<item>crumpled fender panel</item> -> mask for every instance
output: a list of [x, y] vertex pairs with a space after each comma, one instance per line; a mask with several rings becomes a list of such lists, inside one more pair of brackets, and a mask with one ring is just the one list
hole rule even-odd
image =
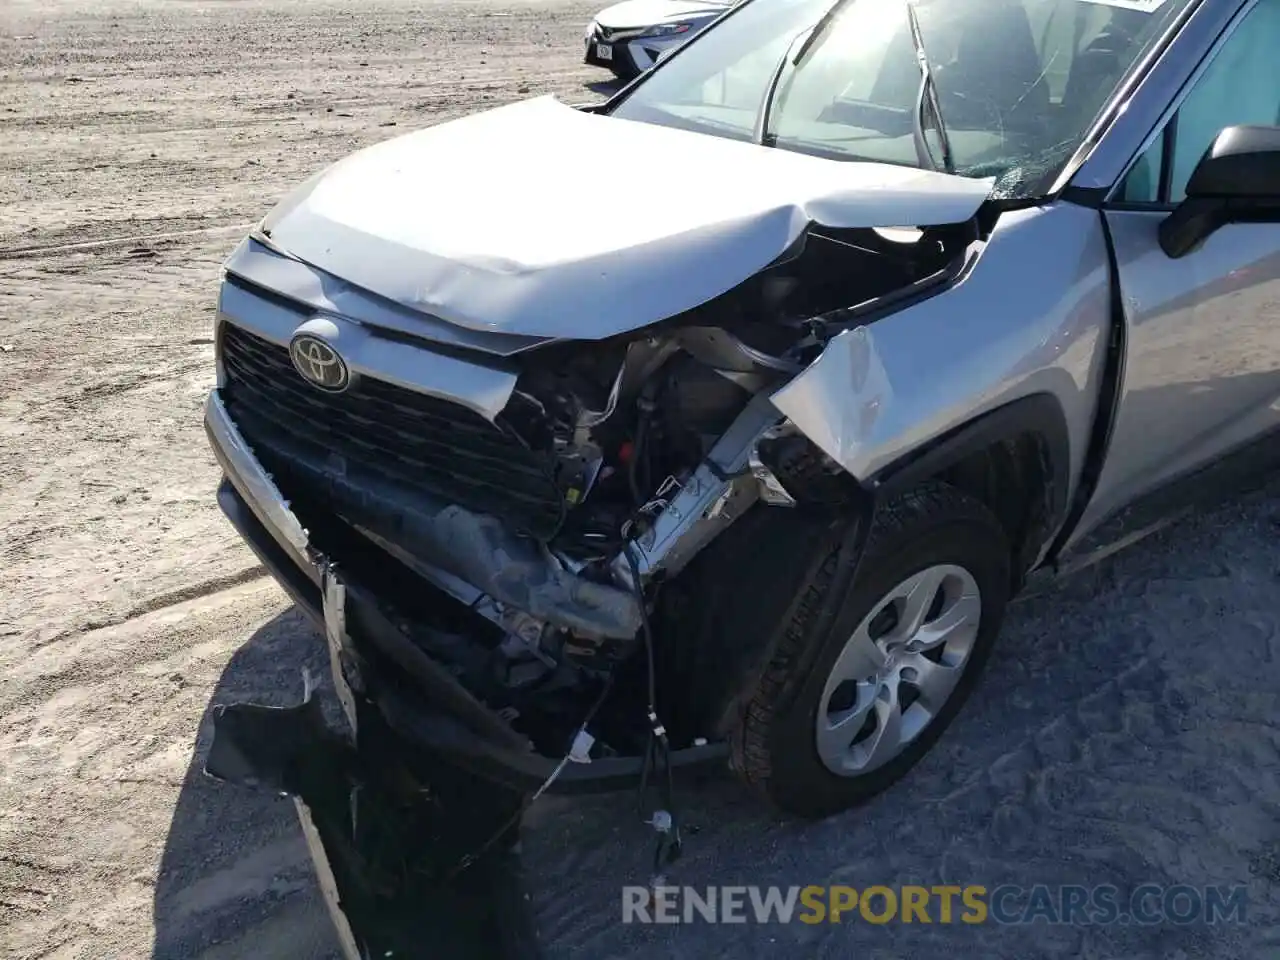
[[1108, 255], [1097, 212], [1063, 202], [1003, 214], [982, 250], [957, 282], [935, 295], [871, 323], [837, 335], [810, 366], [772, 396], [773, 404], [821, 449], [860, 481], [873, 482], [880, 472], [988, 412], [1025, 397], [1049, 395], [1061, 408], [1069, 439], [1069, 501], [1080, 474], [1095, 413], [1110, 320]]
[[[520, 102], [395, 138], [354, 154], [305, 182], [262, 223], [271, 243], [291, 256], [378, 295], [465, 328], [533, 337], [599, 340], [673, 317], [728, 291], [787, 253], [812, 223], [836, 229], [950, 224], [969, 220], [988, 196], [991, 182], [884, 164], [839, 162], [677, 129], [585, 113], [547, 97]], [[617, 211], [616, 198], [656, 190], [673, 191], [660, 216]]]

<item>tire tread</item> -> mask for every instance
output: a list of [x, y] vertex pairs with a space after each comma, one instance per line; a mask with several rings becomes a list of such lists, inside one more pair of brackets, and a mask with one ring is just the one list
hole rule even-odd
[[[831, 552], [810, 580], [766, 667], [731, 739], [731, 762], [741, 778], [773, 806], [778, 806], [771, 787], [773, 774], [769, 741], [774, 721], [784, 702], [784, 693], [794, 678], [795, 665], [803, 661], [815, 639], [810, 628], [826, 600], [839, 560], [839, 548]], [[999, 522], [982, 503], [943, 481], [928, 481], [877, 507], [859, 564], [919, 525], [927, 524], [939, 517], [955, 520], [971, 519], [998, 529]]]

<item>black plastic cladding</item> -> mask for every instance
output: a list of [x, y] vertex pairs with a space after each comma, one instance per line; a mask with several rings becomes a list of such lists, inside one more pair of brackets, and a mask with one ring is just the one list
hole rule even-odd
[[1048, 457], [1046, 485], [1049, 530], [1057, 530], [1068, 511], [1067, 493], [1070, 480], [1070, 442], [1065, 417], [1058, 401], [1049, 394], [1036, 394], [1010, 402], [946, 434], [924, 448], [886, 467], [869, 480], [869, 484], [880, 496], [893, 495], [939, 474], [970, 456], [1000, 442], [1031, 434], [1042, 438], [1047, 447]]

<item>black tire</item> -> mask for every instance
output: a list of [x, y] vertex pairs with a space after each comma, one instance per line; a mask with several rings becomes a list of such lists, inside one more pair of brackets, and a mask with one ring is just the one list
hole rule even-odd
[[[1000, 522], [979, 501], [944, 483], [929, 482], [879, 507], [852, 581], [842, 597], [832, 595], [837, 588], [840, 553], [831, 554], [807, 583], [802, 596], [792, 609], [768, 664], [764, 667], [732, 733], [733, 762], [738, 774], [784, 813], [805, 818], [821, 818], [865, 802], [897, 781], [931, 748], [964, 703], [983, 668], [999, 630], [1010, 592], [1010, 548]], [[829, 673], [852, 631], [896, 585], [933, 564], [953, 564], [964, 568], [975, 580], [983, 598], [977, 635], [958, 684], [930, 724], [899, 754], [883, 766], [858, 776], [841, 776], [831, 772], [818, 756], [815, 735], [818, 709]]]

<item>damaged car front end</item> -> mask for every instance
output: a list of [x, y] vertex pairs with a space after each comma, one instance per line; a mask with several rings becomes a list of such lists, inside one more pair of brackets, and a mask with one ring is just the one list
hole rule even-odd
[[[957, 31], [962, 44], [1027, 23], [1016, 0], [922, 3], [920, 18], [857, 3], [742, 3], [610, 103], [582, 110], [542, 97], [384, 141], [317, 174], [268, 215], [226, 262], [216, 322], [217, 385], [206, 406], [206, 429], [225, 476], [217, 497], [228, 518], [324, 636], [348, 732], [332, 734], [309, 692], [299, 708], [221, 707], [208, 771], [225, 779], [262, 782], [296, 798], [354, 957], [385, 954], [369, 904], [383, 901], [355, 835], [403, 821], [394, 848], [421, 867], [427, 845], [450, 850], [436, 882], [511, 844], [521, 811], [540, 794], [670, 782], [680, 767], [727, 763], [786, 811], [817, 816], [852, 805], [906, 773], [956, 712], [991, 646], [1007, 597], [1062, 538], [1106, 395], [1112, 301], [1107, 247], [1095, 211], [1050, 201], [1048, 191], [1121, 78], [1166, 22], [1119, 6], [1044, 0], [1064, 17], [1131, 18], [1132, 56], [1092, 87], [1067, 138], [1032, 115], [1044, 65], [1028, 61], [1026, 87], [980, 88], [1002, 104], [998, 129], [981, 112], [964, 115], [987, 74], [982, 65], [953, 100], [956, 71], [932, 79], [921, 42]], [[653, 183], [655, 170], [706, 171], [710, 175], [658, 213], [605, 216], [586, 228], [567, 212], [592, 206], [609, 183]], [[431, 831], [437, 803], [478, 789], [489, 799], [475, 829]], [[855, 38], [868, 51], [901, 49], [823, 93]], [[658, 816], [654, 825], [678, 850], [678, 825]], [[412, 900], [403, 862], [387, 884]]]
[[[606, 786], [639, 776], [650, 733], [638, 661], [647, 622], [669, 619], [664, 597], [677, 597], [685, 569], [733, 523], [759, 505], [797, 513], [855, 513], [867, 504], [859, 485], [770, 402], [837, 335], [888, 299], [919, 296], [957, 276], [977, 229], [972, 220], [926, 227], [906, 244], [866, 226], [821, 227], [784, 206], [725, 225], [723, 235], [690, 242], [758, 247], [763, 269], [730, 265], [744, 279], [705, 299], [671, 277], [653, 299], [692, 299], [683, 311], [629, 297], [620, 323], [589, 297], [569, 303], [581, 283], [512, 271], [486, 285], [513, 287], [505, 331], [457, 325], [441, 338], [403, 304], [370, 293], [293, 255], [279, 227], [248, 238], [228, 262], [218, 317], [219, 385], [207, 404], [206, 427], [227, 478], [219, 495], [224, 510], [298, 602], [340, 647], [343, 675], [356, 696], [372, 697], [371, 677], [390, 674], [417, 687], [403, 702], [416, 739], [515, 789], [535, 789], [550, 775], [607, 682], [615, 684], [594, 718], [592, 751], [557, 777], [557, 787]], [[668, 708], [673, 763], [724, 758], [725, 731], [715, 724], [724, 708], [698, 696]], [[914, 171], [922, 194], [939, 191], [948, 215], [975, 210], [986, 188], [962, 182], [954, 197]], [[511, 108], [588, 126], [609, 123], [552, 102]], [[584, 332], [637, 322], [636, 329], [570, 340], [571, 309]], [[561, 298], [547, 322], [511, 328]], [[917, 219], [921, 209], [896, 211], [867, 220]], [[658, 660], [669, 659], [664, 634], [651, 636]], [[733, 556], [702, 563], [731, 571]], [[928, 205], [904, 190], [903, 204]], [[625, 284], [622, 268], [601, 273]], [[442, 288], [459, 279], [442, 270]]]
[[[620, 236], [587, 268], [542, 237], [522, 262], [435, 258], [434, 235], [371, 250], [388, 241], [317, 198], [292, 199], [293, 213], [272, 215], [227, 261], [217, 321], [218, 384], [206, 409], [206, 429], [225, 475], [218, 499], [226, 515], [328, 640], [335, 684], [355, 739], [339, 748], [310, 702], [283, 713], [240, 703], [219, 713], [209, 772], [229, 780], [263, 780], [296, 797], [318, 851], [355, 843], [319, 834], [346, 831], [346, 796], [369, 781], [369, 752], [420, 768], [407, 782], [473, 779], [519, 808], [540, 792], [632, 787], [653, 772], [726, 762], [735, 710], [817, 542], [855, 538], [871, 501], [859, 484], [770, 400], [805, 370], [831, 340], [873, 312], [949, 284], [965, 266], [986, 185], [902, 169], [873, 167], [798, 204], [764, 196], [746, 213], [719, 197], [666, 238]], [[538, 101], [493, 112], [488, 123], [562, 129], [567, 138], [617, 121]], [[709, 644], [701, 619], [713, 594], [725, 605], [750, 609], [760, 628]], [[763, 549], [780, 565], [753, 604], [731, 595]], [[673, 150], [699, 135], [633, 125]], [[288, 760], [261, 750], [288, 728], [299, 745]], [[420, 259], [412, 271], [384, 272], [411, 249]], [[337, 243], [308, 219], [322, 216], [342, 235]], [[875, 228], [925, 221], [907, 236]], [[347, 890], [342, 925], [361, 897]], [[341, 876], [330, 849], [321, 872]]]
[[[226, 475], [222, 506], [319, 624], [327, 622], [325, 576], [342, 582], [351, 643], [377, 649], [351, 651], [345, 667], [354, 690], [368, 692], [368, 675], [412, 676], [426, 693], [407, 709], [444, 716], [418, 730], [461, 761], [520, 787], [536, 787], [550, 774], [606, 682], [617, 682], [596, 715], [591, 760], [561, 773], [560, 786], [636, 776], [646, 752], [648, 703], [622, 679], [689, 564], [758, 503], [797, 513], [816, 503], [828, 512], [863, 505], [858, 484], [770, 401], [839, 335], [888, 302], [923, 295], [957, 276], [978, 233], [974, 217], [990, 185], [906, 168], [853, 166], [578, 112], [551, 99], [514, 105], [386, 143], [349, 159], [287, 201], [228, 260], [218, 315], [219, 384], [208, 404], [207, 428]], [[556, 226], [550, 207], [598, 162], [591, 147], [610, 126], [643, 143], [636, 153], [715, 154], [708, 162], [752, 163], [760, 175], [751, 198], [730, 182], [659, 223], [626, 224], [592, 239]], [[489, 232], [485, 209], [450, 207], [451, 165], [485, 153], [487, 143], [537, 132], [556, 145], [540, 183], [547, 218], [522, 216], [523, 229]], [[714, 703], [671, 705], [672, 761], [725, 756]], [[482, 201], [495, 215], [528, 189], [514, 180]], [[429, 157], [438, 171], [423, 183], [414, 160]], [[369, 192], [400, 197], [387, 207]]]

